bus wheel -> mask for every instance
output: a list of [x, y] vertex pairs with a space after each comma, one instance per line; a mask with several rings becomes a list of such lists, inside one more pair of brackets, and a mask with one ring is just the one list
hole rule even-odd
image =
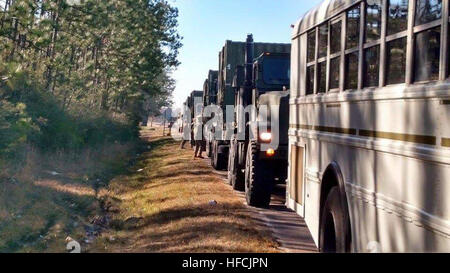
[[345, 226], [345, 213], [342, 207], [340, 197], [338, 186], [334, 186], [330, 191], [325, 202], [322, 213], [320, 225], [320, 239], [319, 246], [321, 252], [336, 252], [341, 253], [346, 252], [346, 242], [347, 234]]
[[245, 192], [247, 204], [251, 206], [260, 207], [268, 207], [270, 203], [272, 187], [273, 183], [273, 176], [272, 169], [263, 161], [258, 159], [258, 155], [259, 151], [256, 146], [256, 145], [253, 141], [249, 146], [247, 150], [247, 155], [245, 173]]

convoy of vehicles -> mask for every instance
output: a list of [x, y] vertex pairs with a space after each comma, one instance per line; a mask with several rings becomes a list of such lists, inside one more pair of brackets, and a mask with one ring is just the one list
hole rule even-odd
[[[450, 104], [449, 1], [407, 0], [388, 1], [376, 0], [329, 0], [322, 3], [299, 20], [293, 30], [292, 49], [287, 45], [254, 43], [251, 36], [244, 42], [227, 41], [219, 55], [219, 70], [213, 77], [209, 76], [205, 84], [203, 106], [218, 105], [224, 112], [212, 133], [216, 138], [207, 137], [212, 166], [217, 169], [228, 170], [228, 180], [235, 190], [245, 190], [248, 204], [255, 206], [269, 205], [272, 184], [286, 181], [286, 205], [304, 218], [317, 246], [323, 252], [365, 252], [374, 250], [385, 252], [450, 252], [450, 188], [448, 181], [450, 174]], [[227, 108], [235, 105], [233, 119], [226, 119]], [[269, 145], [277, 130], [279, 142], [274, 148]], [[280, 107], [275, 111], [261, 112], [261, 106]], [[248, 105], [254, 105], [253, 111], [241, 111]], [[258, 130], [265, 121], [266, 131]]]

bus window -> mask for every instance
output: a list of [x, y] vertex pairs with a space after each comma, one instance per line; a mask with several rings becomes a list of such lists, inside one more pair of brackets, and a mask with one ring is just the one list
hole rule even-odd
[[381, 0], [367, 0], [366, 11], [366, 41], [372, 41], [377, 40], [380, 38], [381, 34]]
[[307, 62], [309, 63], [315, 61], [315, 53], [316, 39], [316, 35], [315, 31], [311, 31], [308, 33], [307, 40]]
[[358, 46], [359, 44], [360, 24], [360, 6], [357, 6], [347, 12], [347, 28], [346, 49], [350, 49]]
[[415, 81], [439, 80], [440, 51], [441, 31], [440, 26], [416, 34], [415, 45], [414, 73], [415, 77]]
[[318, 58], [322, 58], [327, 56], [328, 50], [328, 23], [325, 23], [318, 27], [319, 32], [318, 39], [319, 39], [318, 44], [319, 42], [319, 48]]
[[345, 76], [346, 74], [345, 83], [345, 89], [357, 89], [358, 85], [358, 52], [353, 52], [355, 53], [348, 54], [346, 55], [345, 68]]
[[364, 87], [375, 87], [379, 85], [379, 72], [380, 62], [379, 64], [380, 56], [379, 51], [380, 47], [379, 46], [375, 46], [370, 48], [369, 48], [364, 51]]
[[387, 53], [386, 60], [386, 80], [387, 84], [396, 84], [405, 82], [406, 60], [406, 53], [407, 41], [406, 37], [404, 37], [387, 43], [386, 49]]
[[330, 64], [330, 81], [329, 86], [330, 84], [330, 89], [335, 89], [339, 88], [340, 69], [340, 57], [336, 57], [336, 58], [331, 59]]
[[440, 19], [442, 14], [442, 0], [417, 0], [416, 2], [415, 21], [415, 26], [420, 25], [435, 21]]
[[320, 93], [325, 93], [326, 91], [326, 61], [325, 61], [318, 64], [318, 78], [319, 76], [318, 83], [317, 92]]
[[331, 25], [330, 34], [330, 53], [333, 54], [340, 52], [341, 48], [341, 31], [342, 25], [341, 21], [338, 22]]
[[388, 15], [387, 34], [390, 35], [407, 30], [408, 18], [408, 1], [402, 0], [388, 0]]
[[314, 76], [315, 72], [314, 65], [312, 65], [308, 67], [307, 68], [306, 75], [307, 73], [306, 80], [306, 95], [309, 95], [314, 93]]

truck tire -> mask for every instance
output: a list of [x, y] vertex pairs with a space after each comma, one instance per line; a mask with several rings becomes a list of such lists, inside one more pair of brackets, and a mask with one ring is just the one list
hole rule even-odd
[[319, 248], [321, 252], [336, 252], [341, 253], [346, 252], [346, 243], [349, 235], [346, 229], [345, 220], [345, 213], [341, 200], [338, 187], [334, 186], [330, 191], [325, 202], [322, 212], [320, 223], [320, 231]]
[[232, 185], [233, 177], [233, 165], [234, 163], [232, 162], [234, 158], [234, 154], [232, 145], [230, 145], [230, 151], [228, 161], [227, 179], [227, 183], [230, 185]]
[[214, 142], [210, 145], [212, 146], [211, 157], [210, 156], [211, 162], [211, 166], [215, 169], [217, 169], [217, 166], [215, 165], [216, 161], [216, 159], [215, 161], [217, 151], [216, 146], [216, 142]]
[[245, 187], [245, 183], [244, 178], [241, 171], [239, 170], [238, 161], [238, 146], [236, 141], [231, 141], [230, 146], [228, 165], [228, 183], [232, 186], [234, 190], [240, 191], [244, 191]]
[[251, 206], [258, 207], [268, 207], [270, 203], [271, 196], [274, 180], [273, 176], [273, 172], [270, 167], [265, 161], [258, 158], [259, 150], [255, 142], [251, 142], [247, 150], [247, 154], [245, 174], [245, 193], [247, 204]]
[[227, 170], [228, 164], [228, 158], [221, 153], [219, 153], [219, 148], [216, 142], [213, 147], [213, 154], [211, 160], [212, 158], [212, 165], [214, 169], [219, 170]]
[[211, 158], [212, 151], [211, 150], [211, 142], [208, 140], [206, 140], [206, 150], [205, 152], [207, 157], [210, 158]]

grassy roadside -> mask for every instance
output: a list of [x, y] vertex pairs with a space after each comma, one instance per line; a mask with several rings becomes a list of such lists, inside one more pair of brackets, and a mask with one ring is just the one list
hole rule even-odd
[[130, 161], [136, 153], [137, 145], [131, 142], [126, 144], [112, 143], [96, 149], [86, 149], [78, 153], [55, 153], [43, 155], [29, 150], [26, 165], [11, 177], [0, 176], [0, 253], [21, 252], [66, 252], [66, 238], [71, 237], [81, 242], [84, 248], [88, 247], [93, 235], [101, 229], [94, 223], [105, 216], [99, 198], [102, 188], [107, 187], [110, 179], [126, 170]]
[[[110, 220], [110, 229], [97, 238], [89, 251], [94, 252], [277, 252], [277, 244], [271, 237], [270, 233], [257, 222], [241, 201], [223, 181], [203, 160], [194, 160], [192, 149], [180, 150], [177, 142], [167, 137], [161, 137], [163, 132], [146, 130], [142, 132], [144, 138], [148, 139], [148, 150], [141, 155], [130, 174], [117, 177], [111, 181], [108, 191], [104, 193], [104, 206], [109, 212]], [[217, 201], [217, 205], [210, 205], [211, 200]]]

